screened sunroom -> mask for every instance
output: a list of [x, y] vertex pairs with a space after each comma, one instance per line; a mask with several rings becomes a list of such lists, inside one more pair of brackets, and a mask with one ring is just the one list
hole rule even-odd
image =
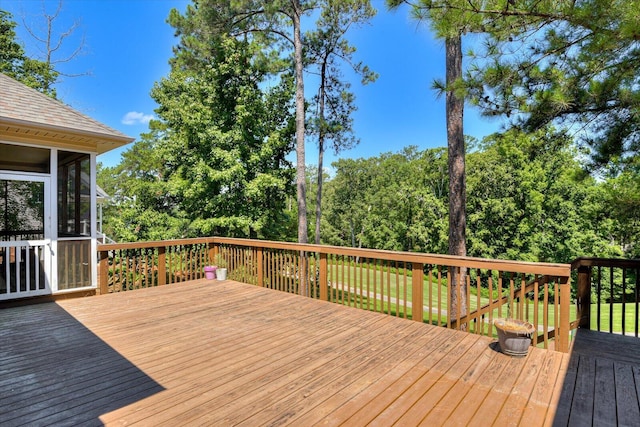
[[74, 110], [0, 73], [0, 300], [95, 289], [96, 285], [97, 208], [96, 161], [97, 155], [128, 143], [133, 139]]

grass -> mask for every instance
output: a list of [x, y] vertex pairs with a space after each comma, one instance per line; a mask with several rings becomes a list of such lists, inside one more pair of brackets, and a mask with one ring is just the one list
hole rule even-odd
[[[622, 333], [623, 317], [623, 308], [624, 313], [625, 335], [634, 335], [636, 330], [636, 320], [639, 324], [638, 326], [640, 329], [640, 320], [636, 315], [636, 309], [640, 310], [640, 304], [632, 303], [616, 303], [612, 304], [601, 304], [600, 309], [600, 331], [610, 332], [610, 321], [613, 320], [613, 333]], [[598, 330], [597, 317], [598, 306], [592, 303], [591, 308], [591, 320], [590, 329], [594, 330]]]

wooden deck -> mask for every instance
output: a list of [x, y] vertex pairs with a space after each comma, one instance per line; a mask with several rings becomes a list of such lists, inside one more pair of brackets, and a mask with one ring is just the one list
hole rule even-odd
[[579, 354], [565, 354], [533, 348], [526, 358], [512, 358], [499, 353], [491, 339], [234, 282], [198, 281], [135, 291], [0, 310], [0, 425], [228, 425], [397, 425], [585, 425], [583, 416], [599, 424], [639, 425], [638, 398], [640, 391], [640, 365], [631, 352], [625, 360], [608, 359], [589, 352], [586, 338]]

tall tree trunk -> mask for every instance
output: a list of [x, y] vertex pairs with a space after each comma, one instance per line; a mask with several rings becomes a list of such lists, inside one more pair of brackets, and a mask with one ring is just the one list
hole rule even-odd
[[298, 216], [298, 243], [308, 243], [308, 235], [306, 199], [305, 153], [305, 116], [303, 70], [303, 58], [301, 34], [300, 21], [302, 11], [299, 0], [292, 0], [293, 8], [294, 50], [296, 93], [295, 98], [296, 120], [296, 152], [297, 158], [296, 173]]
[[323, 138], [319, 137], [318, 169], [317, 178], [316, 210], [315, 227], [315, 244], [319, 245], [321, 238], [321, 221], [322, 209], [321, 205], [322, 201], [323, 172], [323, 166], [324, 144]]
[[[298, 215], [298, 243], [308, 243], [307, 207], [306, 204], [306, 184], [305, 161], [305, 107], [303, 73], [303, 57], [301, 33], [301, 21], [302, 9], [299, 0], [291, 0], [293, 8], [294, 54], [296, 89], [295, 101], [296, 115], [296, 155], [297, 159], [296, 172], [297, 197]], [[300, 251], [299, 295], [308, 295], [307, 264], [307, 259], [306, 252]]]
[[321, 237], [321, 231], [320, 227], [322, 210], [321, 206], [322, 200], [323, 172], [323, 163], [325, 130], [325, 118], [324, 114], [325, 106], [325, 91], [326, 69], [326, 57], [322, 64], [321, 71], [321, 78], [319, 102], [319, 110], [318, 114], [319, 118], [320, 126], [318, 130], [318, 145], [319, 149], [318, 154], [317, 190], [316, 201], [315, 237], [315, 243], [319, 246]]
[[[462, 78], [462, 46], [461, 35], [454, 37], [448, 37], [445, 42], [446, 56], [446, 111], [448, 154], [449, 184], [449, 255], [466, 256], [466, 194], [465, 171], [465, 152], [463, 126], [464, 99], [458, 97], [454, 90], [456, 81]], [[458, 315], [463, 316], [467, 314], [466, 287], [466, 269], [461, 269], [451, 271], [452, 286], [450, 298], [451, 308], [450, 318], [455, 319]], [[465, 330], [467, 325], [457, 325]]]

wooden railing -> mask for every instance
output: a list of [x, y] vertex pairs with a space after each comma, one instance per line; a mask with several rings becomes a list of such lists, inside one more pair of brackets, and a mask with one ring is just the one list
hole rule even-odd
[[[570, 265], [521, 262], [414, 253], [216, 237], [211, 238], [139, 243], [100, 245], [100, 292], [116, 292], [200, 278], [204, 265], [211, 264], [227, 267], [229, 279], [354, 307], [489, 336], [495, 335], [493, 319], [507, 316], [528, 321], [538, 330], [533, 339], [533, 344], [568, 352], [571, 321]], [[458, 301], [466, 299], [468, 307], [461, 306], [452, 313], [450, 295], [457, 291]]]
[[639, 336], [640, 318], [640, 259], [614, 259], [592, 258], [579, 258], [572, 262], [572, 268], [577, 276], [577, 316], [579, 327], [605, 332]]
[[106, 293], [119, 292], [198, 279], [204, 277], [203, 268], [210, 263], [210, 260], [215, 259], [213, 239], [200, 238], [178, 240], [98, 245], [99, 263], [99, 278], [98, 293]]

